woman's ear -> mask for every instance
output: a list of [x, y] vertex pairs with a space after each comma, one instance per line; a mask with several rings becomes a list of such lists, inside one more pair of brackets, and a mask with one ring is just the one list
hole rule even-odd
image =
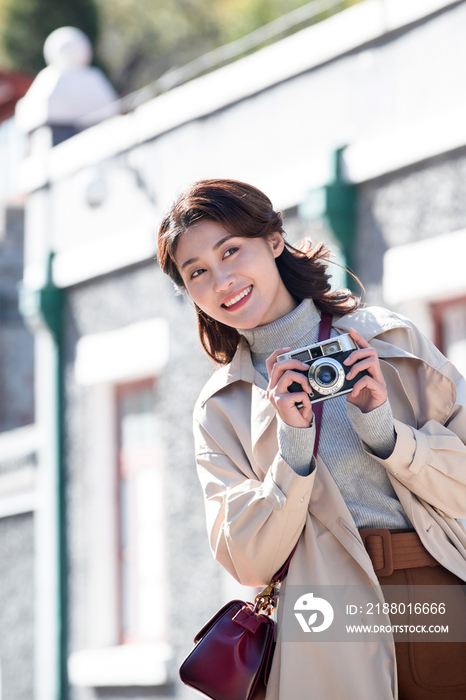
[[274, 258], [279, 257], [283, 251], [285, 245], [284, 240], [282, 236], [279, 232], [275, 232], [268, 237], [268, 242], [271, 247]]

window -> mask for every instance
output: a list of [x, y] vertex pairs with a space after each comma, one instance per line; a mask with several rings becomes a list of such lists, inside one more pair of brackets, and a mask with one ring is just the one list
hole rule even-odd
[[165, 618], [164, 561], [164, 549], [165, 543], [163, 522], [164, 500], [161, 435], [155, 412], [155, 380], [147, 380], [117, 387], [118, 446], [119, 554], [120, 643], [153, 642], [164, 641], [166, 625]]
[[466, 376], [466, 297], [456, 299], [438, 303], [432, 305], [435, 328], [435, 342], [437, 346], [453, 363], [462, 374]]

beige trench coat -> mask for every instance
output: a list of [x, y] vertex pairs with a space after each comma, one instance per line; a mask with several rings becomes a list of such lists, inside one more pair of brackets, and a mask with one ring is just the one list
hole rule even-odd
[[[377, 578], [348, 508], [322, 460], [318, 456], [316, 469], [308, 476], [299, 476], [278, 455], [275, 411], [265, 396], [266, 380], [254, 369], [247, 344], [242, 339], [232, 363], [216, 371], [206, 385], [195, 408], [194, 423], [198, 470], [205, 496], [208, 529], [214, 557], [242, 584], [256, 586], [267, 584], [300, 540], [284, 585], [337, 584], [377, 586]], [[384, 465], [400, 501], [426, 548], [440, 563], [466, 581], [466, 531], [456, 519], [466, 517], [466, 382], [448, 360], [407, 320], [381, 308], [372, 307], [334, 319], [334, 327], [343, 334], [352, 326], [377, 350], [388, 389], [397, 435], [396, 447], [388, 460], [376, 459]], [[365, 643], [281, 643], [280, 614], [278, 640], [267, 691], [267, 700], [392, 700], [397, 697], [396, 668], [393, 640]]]

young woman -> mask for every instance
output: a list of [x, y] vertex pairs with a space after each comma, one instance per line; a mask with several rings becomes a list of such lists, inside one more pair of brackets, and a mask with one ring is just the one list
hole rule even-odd
[[[204, 491], [211, 547], [217, 560], [243, 585], [265, 586], [298, 543], [283, 589], [292, 585], [459, 584], [466, 579], [466, 532], [457, 519], [466, 517], [466, 384], [460, 374], [409, 321], [381, 308], [361, 308], [358, 299], [346, 289], [331, 293], [326, 263], [330, 252], [322, 245], [298, 250], [285, 243], [282, 219], [266, 196], [251, 185], [231, 180], [206, 180], [194, 184], [179, 197], [159, 229], [159, 265], [186, 292], [195, 304], [202, 347], [219, 367], [200, 394], [194, 417], [198, 471]], [[267, 700], [452, 700], [466, 697], [465, 644], [396, 643], [390, 635], [368, 642], [282, 643], [279, 606], [279, 637], [267, 690]], [[358, 378], [351, 393], [324, 401], [317, 459], [312, 458], [316, 434], [308, 378], [299, 372], [307, 367], [295, 359], [277, 363], [278, 354], [316, 343], [321, 313], [332, 314], [331, 338], [349, 332], [359, 348], [347, 359], [348, 379]], [[291, 382], [299, 382], [302, 392], [289, 393]], [[464, 603], [457, 614], [466, 618]]]

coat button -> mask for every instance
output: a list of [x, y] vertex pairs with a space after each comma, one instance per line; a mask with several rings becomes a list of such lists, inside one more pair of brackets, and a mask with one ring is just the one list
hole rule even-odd
[[301, 502], [304, 502], [304, 498], [301, 498]]

